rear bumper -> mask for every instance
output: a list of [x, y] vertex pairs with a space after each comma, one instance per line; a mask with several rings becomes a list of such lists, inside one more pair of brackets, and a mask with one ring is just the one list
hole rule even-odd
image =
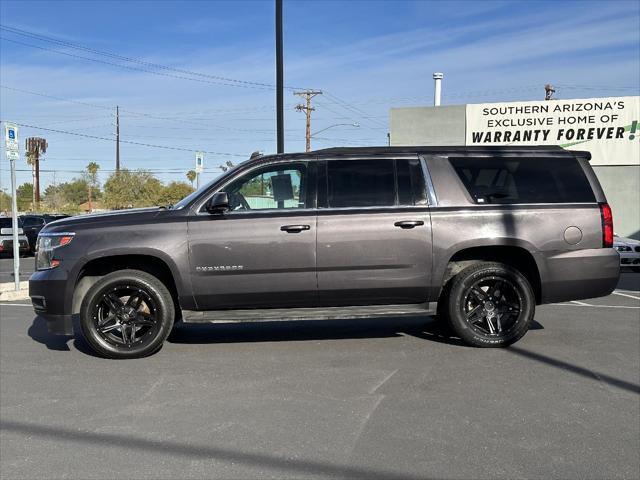
[[612, 248], [578, 250], [549, 256], [546, 259], [546, 274], [542, 281], [542, 303], [547, 303], [592, 298], [609, 295], [616, 287], [620, 276], [620, 259], [617, 251]]
[[[7, 254], [13, 254], [13, 240], [2, 240], [0, 243], [0, 254], [4, 253]], [[29, 244], [27, 240], [20, 239], [18, 244], [20, 253], [26, 253], [31, 250]]]
[[41, 271], [36, 271], [31, 277], [29, 281], [29, 293], [35, 313], [46, 320], [49, 332], [53, 334], [68, 335], [73, 335], [71, 304], [67, 291], [68, 285], [67, 274], [63, 269], [56, 269]]

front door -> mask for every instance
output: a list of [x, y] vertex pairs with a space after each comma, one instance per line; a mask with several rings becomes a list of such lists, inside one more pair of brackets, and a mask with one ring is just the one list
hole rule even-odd
[[430, 283], [432, 250], [431, 226], [423, 167], [418, 157], [385, 159], [381, 158], [342, 160], [328, 160], [325, 165], [320, 164], [319, 185], [327, 186], [323, 194], [319, 188], [318, 234], [317, 244], [319, 301], [325, 306], [421, 303], [426, 302]]
[[239, 308], [311, 307], [317, 305], [316, 256], [316, 225], [314, 164], [306, 162], [282, 162], [256, 168], [243, 174], [220, 189], [228, 194], [230, 205], [229, 211], [219, 214], [209, 214], [202, 211], [192, 217], [189, 223], [189, 249], [193, 290], [198, 309], [205, 310]]

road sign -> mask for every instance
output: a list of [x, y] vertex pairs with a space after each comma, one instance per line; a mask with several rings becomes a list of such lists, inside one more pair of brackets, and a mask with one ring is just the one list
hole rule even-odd
[[5, 137], [6, 155], [10, 162], [11, 180], [12, 231], [14, 266], [14, 272], [15, 290], [19, 291], [20, 287], [19, 268], [19, 248], [18, 229], [17, 206], [17, 192], [15, 167], [16, 163], [19, 159], [18, 130], [16, 125], [9, 123], [5, 123]]
[[13, 151], [17, 152], [19, 150], [18, 141], [18, 127], [15, 125], [9, 123], [5, 123], [5, 145], [7, 151]]
[[202, 173], [204, 169], [204, 152], [198, 151], [200, 152], [196, 152], [195, 157], [196, 161], [195, 170], [197, 174]]

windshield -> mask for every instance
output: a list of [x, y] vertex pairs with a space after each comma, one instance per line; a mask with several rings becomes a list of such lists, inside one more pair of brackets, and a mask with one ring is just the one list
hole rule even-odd
[[185, 207], [191, 203], [195, 199], [200, 196], [203, 192], [209, 189], [213, 184], [218, 182], [225, 178], [227, 178], [235, 172], [243, 164], [239, 164], [223, 173], [219, 176], [210, 181], [175, 204], [173, 205], [172, 209], [180, 209]]
[[207, 189], [215, 182], [220, 178], [216, 178], [190, 194], [175, 204], [174, 204], [172, 208], [179, 209], [183, 208], [200, 195], [203, 191]]

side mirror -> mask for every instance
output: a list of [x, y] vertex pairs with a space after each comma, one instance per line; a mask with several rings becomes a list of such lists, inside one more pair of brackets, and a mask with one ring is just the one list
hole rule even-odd
[[227, 193], [223, 192], [218, 192], [213, 195], [205, 205], [205, 209], [208, 213], [213, 214], [218, 214], [228, 210], [229, 206], [229, 202]]

